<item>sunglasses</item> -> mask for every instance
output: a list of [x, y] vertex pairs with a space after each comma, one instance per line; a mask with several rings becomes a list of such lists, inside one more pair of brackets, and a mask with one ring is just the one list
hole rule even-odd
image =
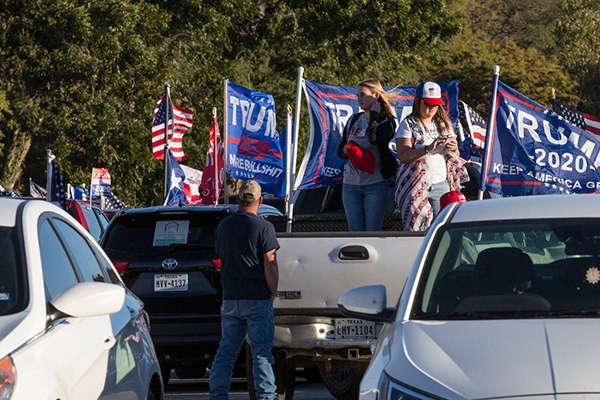
[[440, 106], [438, 105], [430, 105], [426, 104], [422, 99], [421, 102], [425, 107], [430, 108], [436, 108]]

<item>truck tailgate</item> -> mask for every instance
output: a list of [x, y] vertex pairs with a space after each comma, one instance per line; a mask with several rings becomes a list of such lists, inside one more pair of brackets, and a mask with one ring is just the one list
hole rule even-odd
[[279, 297], [274, 304], [277, 314], [329, 315], [322, 313], [327, 309], [332, 313], [337, 313], [337, 301], [344, 292], [353, 288], [366, 285], [382, 284], [386, 286], [388, 307], [395, 306], [424, 237], [423, 232], [383, 232], [373, 233], [363, 232], [343, 233], [333, 232], [331, 233], [300, 233], [278, 234], [278, 239], [281, 247], [277, 254], [279, 269]]

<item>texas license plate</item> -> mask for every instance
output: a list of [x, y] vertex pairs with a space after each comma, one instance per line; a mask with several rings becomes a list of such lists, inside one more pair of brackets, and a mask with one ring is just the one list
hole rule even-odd
[[358, 319], [335, 319], [335, 338], [342, 339], [366, 339], [375, 338], [375, 323]]
[[154, 292], [167, 291], [188, 291], [188, 274], [158, 274], [154, 276]]

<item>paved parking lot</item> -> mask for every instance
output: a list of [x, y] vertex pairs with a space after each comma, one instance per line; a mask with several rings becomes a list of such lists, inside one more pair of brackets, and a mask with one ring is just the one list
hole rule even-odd
[[[207, 377], [200, 379], [179, 379], [173, 371], [172, 377], [165, 389], [165, 400], [208, 400], [209, 385]], [[299, 369], [296, 383], [294, 399], [301, 400], [335, 400], [330, 394], [322, 383], [307, 383], [302, 374]], [[230, 394], [230, 399], [248, 399], [248, 393], [245, 378], [234, 378], [232, 382]]]

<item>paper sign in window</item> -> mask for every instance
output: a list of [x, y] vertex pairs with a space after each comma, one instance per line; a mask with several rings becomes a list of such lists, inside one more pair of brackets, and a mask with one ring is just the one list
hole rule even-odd
[[182, 221], [179, 220], [175, 221], [157, 221], [155, 228], [153, 246], [167, 246], [171, 244], [186, 244], [188, 235], [189, 221]]

